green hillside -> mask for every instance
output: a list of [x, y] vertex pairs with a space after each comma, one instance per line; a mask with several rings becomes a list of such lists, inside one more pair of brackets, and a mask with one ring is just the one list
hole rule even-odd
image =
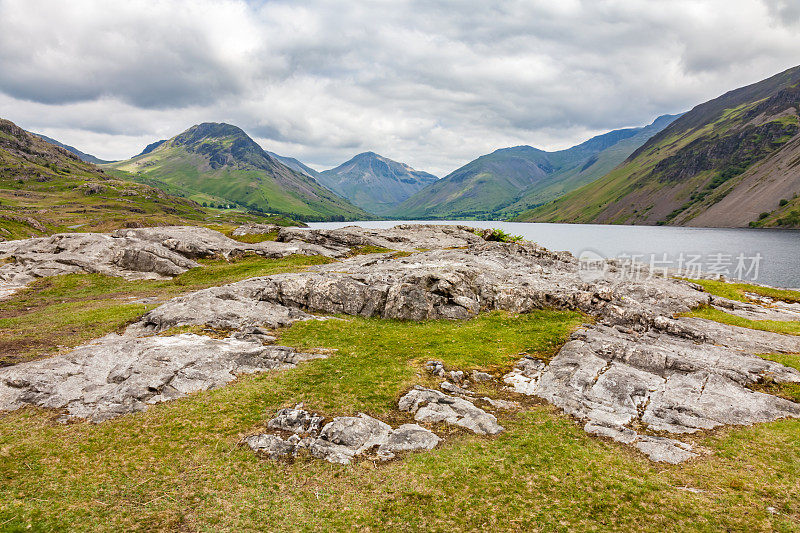
[[527, 146], [502, 149], [476, 159], [422, 190], [389, 213], [400, 218], [510, 218], [562, 195], [602, 176], [621, 162], [653, 135], [669, 124], [676, 116], [664, 115], [647, 127], [616, 130], [593, 138], [569, 149], [553, 152], [548, 152]]
[[181, 134], [157, 145], [150, 150], [131, 159], [106, 165], [106, 169], [124, 172], [133, 179], [187, 197], [197, 202], [215, 205], [235, 205], [266, 213], [284, 214], [301, 220], [350, 220], [372, 218], [366, 212], [321, 186], [311, 177], [292, 170], [269, 155], [238, 127], [226, 124], [204, 123], [193, 127]]
[[748, 226], [800, 226], [800, 131], [800, 67], [795, 67], [763, 81], [736, 90], [694, 108], [650, 140], [635, 152], [621, 165], [603, 177], [552, 202], [522, 214], [517, 220], [528, 221], [595, 223], [658, 224], [735, 227]]
[[161, 190], [137, 183], [114, 178], [91, 164], [83, 161], [76, 155], [25, 131], [8, 120], [0, 119], [0, 239], [7, 240], [67, 231], [107, 231], [126, 226], [201, 223], [212, 217], [215, 213], [190, 200], [172, 196]]

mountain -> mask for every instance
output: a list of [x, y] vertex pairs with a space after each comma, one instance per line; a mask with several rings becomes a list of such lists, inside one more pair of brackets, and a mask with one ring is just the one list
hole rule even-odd
[[127, 226], [137, 226], [196, 223], [210, 216], [201, 206], [190, 200], [169, 195], [162, 191], [142, 184], [113, 178], [94, 165], [83, 161], [74, 153], [27, 132], [8, 120], [0, 119], [0, 240], [14, 239], [65, 231], [108, 231]]
[[645, 127], [615, 130], [595, 137], [566, 150], [549, 152], [528, 146], [505, 148], [480, 157], [425, 188], [392, 210], [390, 214], [402, 218], [510, 218], [534, 206], [542, 204], [599, 178], [621, 162], [640, 146], [674, 120], [678, 115], [664, 115]]
[[382, 215], [388, 213], [394, 207], [428, 185], [437, 181], [437, 177], [428, 173], [415, 170], [406, 164], [397, 162], [372, 152], [366, 152], [357, 155], [348, 161], [337, 167], [318, 174], [317, 180], [323, 185], [370, 212]]
[[266, 153], [286, 166], [295, 171], [316, 179], [319, 175], [319, 172], [309, 167], [295, 158], [282, 156], [266, 150]]
[[203, 123], [192, 127], [167, 141], [161, 142], [132, 159], [111, 164], [104, 167], [125, 172], [137, 180], [203, 203], [244, 206], [252, 210], [286, 215], [303, 220], [350, 220], [372, 218], [369, 214], [318, 184], [313, 178], [291, 169], [267, 153], [240, 128], [225, 123]]
[[32, 133], [41, 138], [47, 142], [62, 148], [76, 155], [85, 162], [96, 164], [110, 163], [112, 161], [103, 160], [89, 154], [87, 154], [71, 146], [62, 143], [56, 140], [38, 133]]
[[800, 226], [800, 86], [800, 65], [765, 80], [729, 92], [715, 99], [697, 106], [679, 118], [633, 153], [624, 163], [600, 179], [572, 192], [553, 202], [523, 214], [517, 220], [590, 223], [661, 224], [721, 227], [766, 226]]

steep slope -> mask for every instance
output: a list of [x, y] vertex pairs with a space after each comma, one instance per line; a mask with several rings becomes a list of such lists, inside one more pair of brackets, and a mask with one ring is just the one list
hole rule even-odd
[[292, 170], [269, 155], [242, 130], [234, 125], [215, 123], [204, 123], [192, 127], [171, 139], [157, 144], [148, 151], [129, 160], [110, 164], [106, 168], [128, 172], [133, 178], [178, 194], [185, 195], [196, 201], [238, 205], [262, 212], [282, 214], [303, 220], [349, 220], [369, 218], [368, 214], [320, 185], [311, 177]]
[[205, 221], [209, 214], [193, 201], [175, 197], [145, 185], [113, 178], [92, 164], [84, 162], [75, 154], [25, 131], [9, 121], [0, 118], [0, 239], [4, 240], [34, 236], [61, 231], [107, 231], [126, 226], [184, 224], [190, 221]]
[[668, 125], [678, 115], [666, 115], [656, 119], [650, 126], [617, 130], [595, 137], [566, 150], [548, 152], [527, 146], [502, 149], [478, 158], [424, 189], [394, 209], [390, 214], [403, 218], [509, 218], [599, 178], [622, 161], [649, 138]]
[[56, 140], [41, 134], [30, 132], [46, 141], [47, 142], [62, 148], [78, 156], [82, 161], [94, 164], [100, 164], [109, 163], [112, 161], [103, 160], [89, 154], [87, 154], [69, 145], [64, 144]]
[[397, 162], [372, 152], [360, 153], [336, 168], [319, 173], [317, 179], [321, 184], [338, 193], [368, 211], [382, 215], [387, 213], [394, 207], [428, 185], [437, 181], [437, 177], [428, 173], [415, 170], [406, 164]]
[[313, 178], [317, 178], [319, 176], [319, 172], [306, 165], [295, 158], [284, 156], [282, 156], [270, 151], [266, 151], [266, 153], [286, 166], [294, 171], [299, 172]]
[[522, 221], [545, 221], [741, 227], [746, 226], [796, 226], [800, 225], [800, 130], [800, 67], [795, 67], [763, 81], [732, 91], [692, 109], [642, 146], [621, 165], [599, 180], [572, 192], [554, 202], [537, 208], [519, 217]]

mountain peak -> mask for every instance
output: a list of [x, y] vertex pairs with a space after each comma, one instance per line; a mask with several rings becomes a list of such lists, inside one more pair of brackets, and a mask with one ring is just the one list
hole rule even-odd
[[248, 135], [240, 128], [231, 124], [223, 123], [205, 122], [200, 124], [194, 125], [172, 139], [174, 144], [193, 144], [206, 139], [240, 138], [252, 141]]
[[321, 173], [316, 177], [320, 183], [366, 210], [380, 214], [384, 213], [428, 185], [436, 181], [437, 177], [428, 173], [415, 170], [406, 164], [395, 161], [371, 151], [358, 154], [339, 166]]

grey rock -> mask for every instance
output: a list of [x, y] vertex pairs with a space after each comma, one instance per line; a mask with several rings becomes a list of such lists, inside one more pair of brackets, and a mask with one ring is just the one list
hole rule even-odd
[[181, 397], [193, 392], [220, 387], [232, 381], [240, 374], [291, 368], [301, 361], [322, 356], [296, 353], [292, 348], [263, 345], [259, 342], [230, 338], [221, 340], [190, 334], [172, 336], [139, 338], [110, 334], [96, 341], [79, 347], [69, 353], [0, 369], [0, 410], [12, 410], [28, 405], [65, 410], [65, 418], [85, 418], [97, 423], [119, 415], [142, 410], [148, 405]]
[[[163, 341], [134, 338], [181, 325], [204, 324], [240, 331], [223, 343], [245, 342], [261, 355], [270, 336], [255, 332], [254, 327], [276, 327], [314, 318], [313, 313], [336, 313], [407, 320], [471, 318], [482, 311], [499, 310], [522, 313], [541, 308], [579, 310], [592, 316], [595, 323], [576, 333], [549, 363], [526, 358], [503, 380], [517, 392], [542, 397], [585, 422], [587, 430], [626, 442], [661, 460], [677, 460], [694, 454], [676, 439], [660, 439], [628, 429], [641, 426], [678, 435], [728, 424], [748, 424], [798, 415], [798, 404], [746, 388], [766, 376], [777, 381], [798, 381], [798, 372], [752, 355], [771, 352], [800, 352], [800, 337], [737, 328], [700, 319], [674, 317], [697, 306], [712, 304], [746, 316], [789, 317], [799, 309], [775, 301], [763, 302], [768, 309], [762, 313], [755, 304], [732, 303], [700, 291], [696, 284], [649, 274], [647, 265], [641, 265], [639, 280], [617, 260], [604, 261], [604, 268], [588, 277], [571, 253], [552, 252], [533, 243], [513, 244], [490, 242], [464, 226], [397, 226], [389, 230], [329, 230], [281, 229], [277, 241], [245, 246], [216, 232], [187, 228], [155, 228], [119, 231], [112, 235], [74, 234], [0, 243], [0, 259], [14, 259], [0, 266], [0, 291], [42, 276], [81, 271], [131, 276], [166, 276], [194, 266], [191, 257], [249, 252], [275, 257], [292, 253], [316, 253], [342, 257], [354, 246], [372, 245], [404, 250], [430, 249], [400, 258], [377, 255], [351, 257], [303, 272], [256, 278], [198, 292], [165, 302], [120, 336], [98, 340], [105, 349], [82, 347], [67, 356], [0, 371], [0, 409], [14, 408], [25, 403], [65, 408], [91, 418], [113, 415], [116, 406], [122, 412], [175, 392], [141, 393], [142, 386], [108, 392], [103, 384], [100, 404], [92, 387], [76, 386], [68, 391], [63, 383], [93, 382], [96, 368], [84, 368], [93, 353], [104, 353], [96, 366], [122, 365], [109, 384], [117, 386], [133, 376], [155, 376], [144, 366], [196, 365], [209, 369], [230, 364], [228, 355], [213, 360], [201, 341], [191, 341], [153, 361], [143, 347]], [[467, 400], [426, 389], [413, 389], [401, 401], [417, 420], [444, 421], [489, 434], [498, 430], [497, 420]], [[303, 357], [273, 346], [266, 361], [249, 366], [291, 365]], [[317, 452], [345, 459], [344, 445], [324, 439]], [[428, 370], [444, 378], [444, 365], [432, 361]], [[226, 382], [215, 369], [211, 387]], [[249, 367], [231, 363], [228, 376]], [[169, 369], [164, 377], [172, 388], [171, 376], [184, 374]], [[191, 387], [203, 387], [204, 379], [190, 379]]]
[[286, 458], [294, 456], [297, 448], [296, 444], [285, 441], [278, 436], [269, 434], [260, 434], [251, 436], [245, 438], [244, 441], [252, 450], [258, 453], [262, 453], [271, 458]]
[[337, 417], [323, 427], [320, 433], [320, 439], [353, 450], [353, 454], [359, 454], [375, 446], [380, 446], [386, 442], [392, 430], [389, 425], [362, 413], [355, 417]]
[[471, 374], [472, 379], [477, 382], [485, 382], [494, 380], [494, 378], [490, 373], [482, 372], [477, 370], [473, 370]]
[[461, 395], [465, 395], [470, 396], [475, 394], [470, 391], [458, 386], [452, 383], [445, 381], [440, 384], [441, 389], [447, 392]]
[[282, 227], [274, 224], [251, 223], [240, 226], [236, 228], [232, 231], [232, 235], [239, 236], [253, 234], [264, 234], [277, 233]]
[[[387, 424], [362, 413], [355, 417], [338, 417], [324, 426], [317, 437], [317, 429], [323, 419], [298, 407], [292, 409], [283, 409], [267, 424], [270, 429], [292, 431], [296, 433], [285, 440], [277, 435], [266, 433], [247, 437], [242, 441], [257, 452], [263, 453], [269, 457], [295, 457], [300, 449], [307, 448], [313, 457], [337, 464], [348, 464], [356, 457], [374, 450], [377, 457], [384, 460], [394, 458], [396, 453], [434, 449], [441, 439], [430, 431], [415, 424], [404, 424], [394, 430]], [[301, 440], [297, 433], [310, 435]]]
[[494, 416], [477, 407], [468, 400], [447, 395], [438, 391], [417, 386], [399, 399], [398, 407], [402, 410], [414, 414], [416, 421], [434, 423], [441, 422], [462, 427], [481, 435], [494, 435], [500, 433], [504, 428], [498, 424]]
[[670, 334], [651, 331], [645, 334], [627, 333], [604, 326], [595, 326], [575, 334], [548, 366], [537, 360], [524, 359], [504, 379], [515, 391], [544, 398], [574, 416], [587, 420], [587, 432], [610, 437], [621, 442], [634, 445], [657, 461], [685, 460], [695, 455], [684, 444], [672, 439], [653, 439], [646, 435], [639, 435], [626, 427], [635, 423], [653, 430], [681, 434], [733, 424], [747, 424], [800, 416], [800, 405], [746, 388], [767, 376], [778, 381], [800, 383], [800, 372], [723, 345], [702, 344]]
[[347, 249], [366, 245], [404, 251], [415, 251], [419, 249], [436, 249], [464, 247], [483, 242], [483, 238], [475, 233], [474, 228], [458, 225], [427, 225], [401, 224], [388, 229], [369, 229], [353, 226], [332, 230], [316, 229], [312, 230], [290, 227], [281, 229], [277, 239], [283, 242], [303, 241], [327, 247], [337, 247]]
[[441, 441], [439, 437], [429, 430], [416, 424], [403, 424], [392, 431], [385, 442], [381, 444], [378, 450], [379, 455], [390, 457], [397, 453], [404, 452], [410, 452], [424, 450], [430, 450], [437, 446]]
[[270, 420], [267, 424], [269, 428], [290, 431], [296, 434], [307, 434], [315, 436], [318, 434], [325, 417], [309, 413], [298, 406], [292, 409], [287, 408], [279, 410], [274, 418]]

